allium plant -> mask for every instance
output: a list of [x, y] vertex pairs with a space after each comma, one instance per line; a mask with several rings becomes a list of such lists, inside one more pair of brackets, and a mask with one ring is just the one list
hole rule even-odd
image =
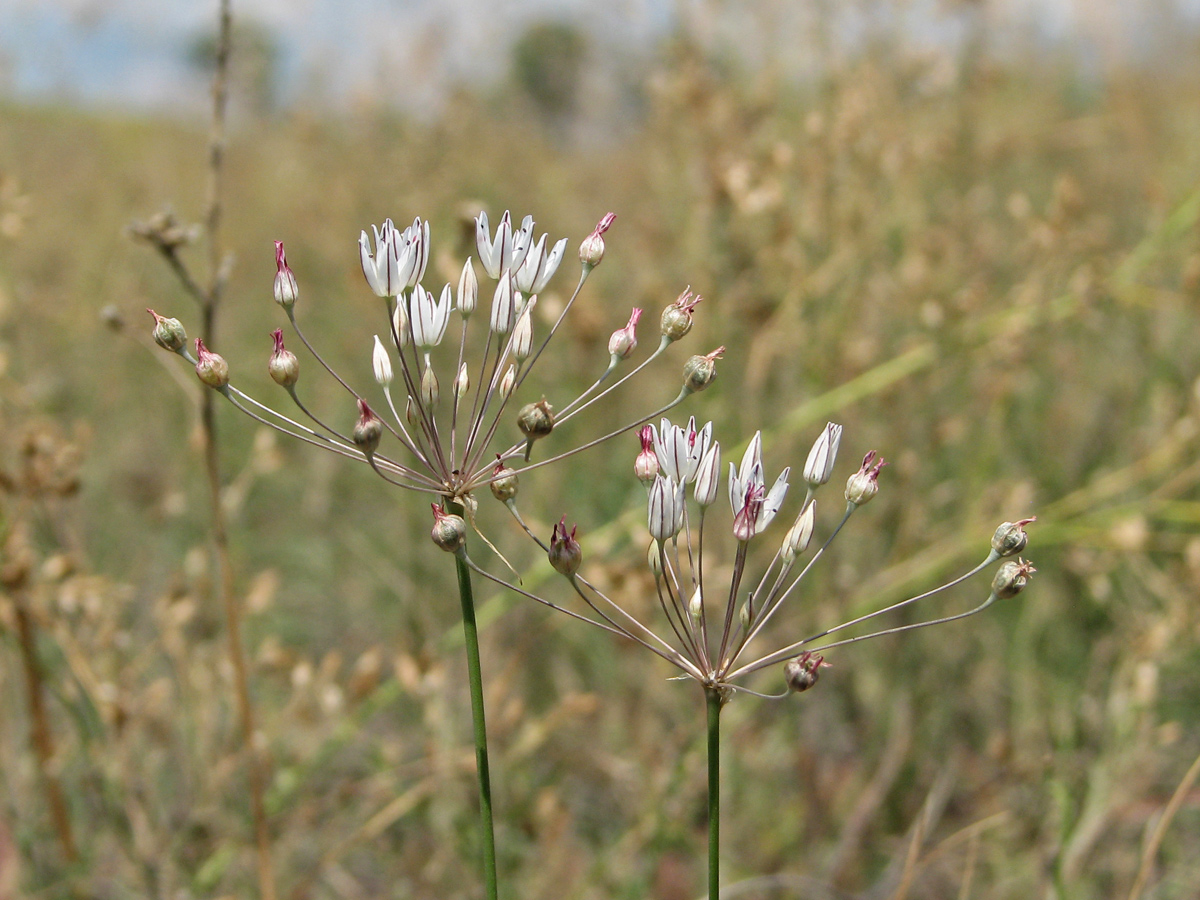
[[[1016, 556], [1026, 547], [1028, 518], [998, 526], [985, 559], [972, 569], [938, 587], [766, 652], [756, 645], [765, 627], [794, 595], [803, 580], [855, 512], [875, 497], [885, 461], [872, 450], [848, 479], [844, 493], [845, 509], [838, 524], [805, 560], [815, 534], [816, 491], [832, 478], [843, 428], [830, 422], [814, 443], [804, 466], [805, 498], [767, 568], [756, 579], [747, 575], [750, 544], [760, 539], [780, 511], [789, 489], [789, 467], [771, 480], [763, 466], [761, 432], [754, 435], [737, 466], [730, 462], [727, 479], [731, 518], [716, 536], [734, 538], [733, 566], [727, 581], [706, 578], [707, 532], [711, 509], [721, 492], [721, 447], [712, 437], [712, 423], [698, 427], [694, 418], [681, 428], [664, 418], [658, 426], [647, 425], [640, 431], [641, 449], [634, 462], [635, 474], [647, 486], [648, 565], [653, 574], [661, 620], [656, 624], [642, 621], [579, 573], [583, 555], [573, 526], [568, 533], [565, 517], [556, 525], [548, 545], [526, 528], [527, 534], [544, 548], [554, 569], [564, 576], [586, 611], [557, 604], [478, 569], [482, 574], [546, 605], [634, 641], [675, 666], [703, 689], [707, 705], [709, 798], [709, 896], [716, 900], [719, 887], [719, 721], [722, 708], [737, 691], [777, 700], [814, 687], [828, 651], [863, 640], [964, 619], [1022, 591], [1034, 567]], [[964, 612], [842, 637], [842, 633], [951, 589], [1002, 559], [985, 600]], [[779, 694], [763, 694], [737, 683], [757, 671], [781, 664], [785, 688]]]
[[[155, 342], [193, 363], [199, 378], [251, 418], [309, 444], [369, 465], [384, 482], [431, 498], [434, 517], [432, 542], [455, 556], [466, 643], [480, 794], [484, 877], [488, 898], [496, 900], [497, 888], [485, 717], [468, 544], [477, 506], [475, 492], [486, 485], [501, 500], [516, 497], [520, 473], [561, 460], [659, 416], [713, 381], [719, 350], [687, 360], [679, 392], [659, 409], [622, 427], [536, 462], [530, 462], [533, 446], [637, 374], [690, 331], [699, 297], [686, 290], [663, 311], [656, 348], [640, 363], [609, 385], [606, 381], [637, 348], [636, 328], [642, 310], [634, 309], [626, 325], [614, 331], [608, 343], [609, 363], [582, 394], [556, 408], [544, 396], [512, 409], [532, 369], [563, 322], [588, 277], [605, 253], [604, 235], [616, 218], [609, 212], [579, 247], [581, 274], [570, 298], [540, 341], [534, 336], [537, 301], [565, 257], [566, 238], [551, 244], [545, 233], [535, 241], [534, 222], [528, 215], [517, 228], [506, 211], [494, 233], [484, 212], [476, 220], [477, 261], [494, 285], [487, 314], [476, 315], [482, 290], [473, 260], [465, 261], [456, 287], [446, 284], [436, 294], [422, 286], [430, 253], [430, 227], [419, 218], [402, 231], [389, 220], [359, 237], [359, 257], [367, 286], [382, 301], [383, 337], [375, 335], [370, 352], [372, 370], [383, 404], [371, 402], [325, 362], [296, 321], [300, 285], [287, 262], [282, 242], [276, 242], [277, 273], [272, 291], [298, 338], [355, 403], [357, 422], [343, 430], [318, 419], [298, 396], [300, 361], [284, 345], [282, 330], [275, 330], [267, 371], [288, 394], [300, 413], [289, 416], [239, 390], [232, 382], [228, 363], [198, 340], [192, 355], [182, 323], [153, 312]], [[521, 438], [508, 441], [510, 427]]]

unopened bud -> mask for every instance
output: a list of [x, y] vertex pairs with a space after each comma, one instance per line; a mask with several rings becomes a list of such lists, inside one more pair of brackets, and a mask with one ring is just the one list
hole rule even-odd
[[702, 298], [693, 294], [689, 287], [669, 306], [665, 309], [661, 317], [660, 326], [661, 334], [669, 341], [673, 342], [682, 338], [691, 330], [693, 323], [693, 311]]
[[398, 346], [402, 349], [408, 345], [409, 337], [409, 331], [408, 316], [405, 307], [405, 298], [402, 296], [397, 298], [396, 306], [393, 312], [392, 322], [395, 338], [398, 342]]
[[178, 352], [186, 346], [187, 336], [183, 325], [178, 319], [161, 316], [151, 309], [146, 309], [154, 318], [156, 323], [153, 332], [153, 338], [160, 347], [172, 352]]
[[298, 360], [294, 354], [284, 348], [282, 330], [276, 329], [272, 334], [274, 342], [274, 350], [268, 364], [268, 370], [271, 377], [279, 386], [290, 387], [297, 383], [299, 375], [299, 365]]
[[462, 363], [452, 385], [452, 389], [456, 398], [460, 400], [468, 393], [470, 386], [470, 380], [466, 364]]
[[657, 455], [654, 448], [654, 426], [647, 424], [639, 432], [639, 437], [641, 444], [641, 450], [635, 461], [634, 469], [636, 476], [642, 483], [647, 485], [652, 484], [659, 473], [659, 464]]
[[714, 441], [701, 460], [695, 476], [695, 500], [703, 508], [710, 506], [716, 499], [719, 492], [721, 459], [719, 442]]
[[784, 668], [785, 679], [789, 690], [799, 693], [808, 690], [818, 682], [819, 670], [824, 664], [823, 657], [806, 651], [796, 658], [788, 662]]
[[515, 387], [516, 381], [516, 366], [510, 364], [501, 381], [499, 388], [500, 395], [503, 400], [507, 400], [511, 395]]
[[465, 545], [467, 532], [466, 523], [462, 517], [448, 513], [438, 504], [431, 504], [435, 520], [431, 535], [433, 542], [440, 548], [448, 552], [455, 553]]
[[581, 242], [579, 251], [580, 261], [588, 269], [593, 268], [602, 261], [605, 251], [605, 243], [602, 236], [611, 226], [615, 218], [615, 213], [608, 212], [599, 222], [593, 232]]
[[815, 488], [828, 482], [832, 474], [837, 455], [843, 428], [840, 425], [830, 422], [826, 426], [811, 448], [804, 469], [804, 479], [811, 488]]
[[749, 602], [747, 599], [741, 606], [739, 610], [739, 621], [743, 630], [749, 629], [751, 621]]
[[352, 437], [355, 444], [367, 457], [374, 453], [380, 442], [383, 430], [383, 423], [372, 411], [364, 400], [358, 399], [360, 417], [353, 430]]
[[708, 387], [716, 379], [716, 368], [715, 361], [722, 357], [725, 347], [721, 346], [709, 354], [702, 356], [692, 356], [685, 364], [683, 372], [684, 387], [691, 392], [699, 392]]
[[198, 376], [203, 383], [216, 389], [224, 388], [229, 382], [229, 367], [225, 359], [219, 355], [208, 350], [199, 338], [195, 342], [198, 360], [195, 368]]
[[547, 436], [552, 432], [554, 424], [553, 410], [544, 397], [543, 399], [535, 403], [526, 404], [519, 412], [517, 420], [518, 426], [523, 434], [531, 441]]
[[648, 548], [647, 555], [647, 562], [650, 569], [656, 578], [661, 577], [662, 571], [661, 550], [657, 541], [652, 541]]
[[422, 376], [421, 385], [421, 398], [424, 406], [428, 411], [436, 408], [440, 399], [440, 386], [432, 366], [427, 365]]
[[416, 404], [410, 394], [406, 399], [405, 410], [405, 418], [410, 427], [414, 429], [418, 428], [421, 421], [420, 414]]
[[532, 327], [532, 312], [538, 299], [534, 295], [524, 306], [522, 311], [519, 315], [512, 336], [512, 350], [514, 358], [519, 362], [525, 361], [531, 353], [533, 340]]
[[688, 613], [692, 620], [698, 622], [702, 618], [703, 610], [703, 600], [701, 590], [697, 587], [688, 602]]
[[389, 386], [393, 379], [393, 372], [389, 354], [377, 335], [375, 334], [372, 357], [373, 372], [375, 379], [380, 386]]
[[642, 314], [642, 309], [634, 308], [626, 326], [613, 332], [608, 343], [608, 350], [614, 361], [628, 358], [637, 347], [636, 326]]
[[469, 317], [476, 307], [478, 298], [478, 282], [469, 256], [461, 273], [456, 296], [457, 308], [464, 318]]
[[855, 506], [860, 506], [871, 500], [878, 491], [877, 479], [881, 469], [887, 464], [882, 457], [877, 457], [875, 451], [871, 451], [865, 456], [859, 471], [848, 479], [845, 495], [845, 499]]
[[1036, 516], [1013, 523], [1005, 522], [994, 533], [991, 543], [992, 549], [1001, 557], [1011, 556], [1021, 552], [1026, 546], [1029, 538], [1023, 527], [1036, 521]]
[[293, 273], [286, 261], [283, 242], [275, 240], [275, 246], [277, 269], [273, 287], [274, 299], [285, 309], [290, 310], [294, 305], [298, 297], [298, 286]]
[[492, 479], [489, 484], [493, 497], [502, 502], [507, 502], [517, 496], [519, 487], [518, 475], [515, 470], [505, 466], [502, 462], [497, 462], [492, 474]]
[[569, 534], [565, 526], [565, 514], [560, 521], [554, 526], [548, 556], [551, 566], [559, 573], [569, 577], [573, 576], [578, 570], [582, 559], [582, 550], [575, 536], [577, 527], [573, 526]]
[[798, 554], [804, 552], [809, 544], [814, 530], [815, 506], [815, 500], [806, 506], [784, 538], [781, 551], [781, 556], [784, 563], [790, 565]]
[[1037, 571], [1030, 563], [1021, 559], [1004, 561], [999, 567], [992, 581], [991, 588], [996, 597], [1002, 599], [1008, 599], [1014, 597], [1022, 591], [1028, 582], [1028, 577]]

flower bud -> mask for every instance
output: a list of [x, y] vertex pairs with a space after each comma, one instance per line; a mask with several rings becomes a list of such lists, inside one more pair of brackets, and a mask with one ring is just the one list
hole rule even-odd
[[511, 395], [515, 387], [516, 381], [516, 366], [510, 364], [501, 381], [499, 388], [500, 395], [503, 400], [507, 400]]
[[702, 298], [694, 295], [688, 288], [672, 304], [665, 309], [661, 317], [660, 324], [661, 335], [672, 343], [682, 338], [691, 330], [693, 323], [692, 313]]
[[655, 540], [661, 542], [677, 536], [683, 525], [685, 509], [685, 485], [677, 483], [659, 474], [650, 489], [648, 503], [648, 531]]
[[440, 399], [440, 386], [432, 366], [427, 365], [422, 376], [421, 385], [421, 399], [425, 409], [433, 411], [437, 406]]
[[662, 562], [658, 542], [652, 541], [649, 546], [647, 552], [647, 562], [650, 569], [656, 578], [661, 577], [662, 573]]
[[410, 333], [408, 315], [405, 308], [405, 301], [403, 296], [398, 298], [392, 317], [393, 330], [399, 347], [402, 349], [406, 347], [409, 341]]
[[820, 668], [825, 665], [823, 657], [807, 651], [796, 658], [788, 662], [784, 668], [785, 679], [789, 690], [798, 693], [806, 691], [817, 683]]
[[295, 355], [284, 348], [282, 330], [276, 329], [272, 334], [274, 342], [274, 351], [269, 360], [268, 367], [269, 374], [274, 381], [281, 386], [290, 387], [297, 383], [299, 375], [299, 364]]
[[1014, 597], [1023, 590], [1028, 581], [1028, 576], [1037, 571], [1030, 563], [1023, 560], [1006, 560], [1000, 565], [992, 581], [991, 589], [997, 598], [1006, 599]]
[[466, 524], [463, 518], [457, 515], [447, 513], [439, 504], [431, 504], [435, 521], [431, 534], [433, 542], [440, 548], [448, 552], [455, 553], [465, 545], [467, 532]]
[[554, 526], [548, 556], [551, 566], [559, 573], [569, 577], [573, 576], [578, 570], [582, 559], [582, 550], [575, 538], [576, 530], [574, 525], [569, 533], [566, 532], [565, 516]]
[[846, 500], [855, 506], [860, 506], [871, 500], [878, 491], [877, 478], [882, 468], [886, 463], [881, 456], [876, 459], [876, 451], [871, 451], [865, 456], [859, 471], [848, 479], [845, 495]]
[[456, 398], [461, 401], [464, 396], [468, 393], [470, 386], [470, 380], [466, 364], [462, 363], [452, 385], [452, 389]]
[[637, 347], [636, 326], [642, 314], [642, 309], [634, 308], [626, 326], [613, 332], [608, 343], [608, 350], [614, 362], [628, 358]]
[[784, 538], [781, 551], [781, 556], [784, 563], [790, 565], [794, 560], [797, 554], [804, 552], [809, 544], [814, 530], [815, 506], [815, 500], [806, 506]]
[[812, 489], [828, 482], [832, 474], [842, 434], [842, 426], [829, 422], [811, 448], [804, 469], [804, 479]]
[[298, 297], [298, 286], [293, 273], [286, 261], [283, 241], [275, 241], [275, 247], [277, 267], [277, 273], [274, 280], [273, 290], [275, 300], [286, 310], [290, 310], [294, 305]]
[[375, 334], [372, 357], [373, 372], [375, 379], [380, 386], [389, 386], [393, 379], [393, 372], [390, 358], [385, 347], [376, 334]]
[[1028, 541], [1028, 537], [1023, 527], [1037, 520], [1035, 516], [1014, 523], [1006, 522], [1001, 525], [994, 534], [991, 543], [992, 549], [1001, 557], [1011, 556], [1020, 552], [1024, 549]]
[[198, 376], [203, 383], [216, 389], [224, 388], [229, 382], [229, 366], [223, 357], [208, 350], [199, 338], [195, 342], [198, 360], [195, 368]]
[[419, 410], [411, 395], [406, 398], [405, 409], [405, 419], [411, 428], [415, 430], [420, 427], [421, 419]]
[[639, 437], [642, 449], [635, 461], [634, 469], [637, 477], [643, 484], [651, 484], [659, 473], [659, 464], [657, 455], [654, 448], [655, 439], [654, 426], [648, 424], [639, 431]]
[[532, 331], [532, 311], [536, 305], [537, 299], [534, 295], [525, 305], [517, 320], [512, 337], [512, 352], [514, 357], [519, 363], [528, 358], [532, 349], [533, 338]]
[[187, 338], [186, 332], [181, 322], [174, 318], [168, 318], [161, 316], [151, 309], [146, 309], [154, 318], [156, 323], [153, 332], [153, 338], [160, 347], [172, 352], [178, 352], [186, 346]]
[[544, 398], [536, 403], [526, 404], [518, 413], [517, 424], [521, 431], [531, 442], [548, 435], [552, 432], [554, 424], [553, 410]]
[[490, 489], [494, 497], [498, 500], [506, 503], [517, 496], [519, 487], [519, 481], [517, 472], [498, 461], [492, 473], [492, 479], [489, 484]]
[[478, 298], [478, 283], [470, 257], [468, 258], [463, 268], [458, 285], [456, 300], [457, 309], [464, 318], [469, 317], [476, 307]]
[[721, 346], [707, 355], [701, 356], [692, 356], [685, 364], [683, 372], [684, 387], [690, 392], [698, 392], [703, 390], [711, 384], [716, 378], [716, 370], [715, 361], [722, 357], [725, 347]]
[[719, 442], [713, 442], [701, 460], [695, 476], [695, 500], [702, 508], [706, 508], [715, 502], [719, 489], [721, 472], [720, 467], [721, 460]]
[[703, 600], [701, 590], [697, 587], [688, 602], [687, 611], [692, 620], [697, 622], [702, 618], [703, 610]]
[[611, 226], [615, 218], [615, 213], [608, 212], [601, 219], [592, 233], [581, 242], [579, 252], [580, 260], [586, 269], [592, 269], [602, 261], [605, 251], [605, 243], [602, 236]]
[[353, 430], [352, 437], [355, 444], [362, 452], [368, 456], [372, 455], [379, 445], [383, 430], [383, 423], [371, 410], [365, 401], [358, 399], [358, 405], [360, 412], [360, 417]]

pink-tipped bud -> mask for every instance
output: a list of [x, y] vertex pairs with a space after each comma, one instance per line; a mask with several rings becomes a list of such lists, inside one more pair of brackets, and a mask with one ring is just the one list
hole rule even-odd
[[693, 313], [696, 307], [701, 302], [702, 297], [693, 294], [689, 287], [670, 305], [664, 310], [660, 322], [661, 335], [669, 342], [674, 342], [682, 338], [691, 330], [693, 323]]
[[790, 691], [799, 693], [808, 690], [817, 683], [820, 668], [829, 666], [822, 656], [806, 651], [786, 664], [784, 670], [786, 683]]
[[568, 577], [572, 576], [578, 571], [582, 558], [581, 546], [575, 538], [576, 532], [574, 525], [568, 534], [566, 527], [565, 516], [554, 526], [548, 556], [551, 566], [558, 572]]
[[992, 549], [1001, 557], [1007, 557], [1021, 552], [1027, 544], [1028, 538], [1023, 527], [1036, 521], [1036, 517], [1031, 517], [1014, 523], [1006, 522], [999, 526], [994, 535], [991, 542]]
[[628, 324], [624, 327], [613, 332], [608, 343], [608, 350], [614, 361], [628, 358], [637, 347], [637, 341], [635, 329], [643, 311], [638, 308], [633, 308]]
[[602, 236], [611, 226], [616, 218], [615, 213], [609, 212], [604, 215], [590, 235], [581, 242], [579, 253], [581, 263], [588, 269], [593, 268], [602, 261], [605, 251], [605, 243]]
[[183, 325], [179, 320], [161, 316], [152, 309], [147, 308], [147, 312], [153, 316], [156, 324], [152, 334], [156, 343], [161, 347], [172, 352], [179, 352], [186, 346], [187, 336]]
[[356, 446], [368, 456], [374, 453], [380, 442], [383, 430], [383, 423], [372, 411], [364, 400], [358, 399], [358, 406], [360, 413], [360, 417], [353, 430], [352, 437]]
[[1029, 562], [1018, 558], [1017, 560], [1008, 560], [1000, 565], [993, 579], [991, 588], [996, 597], [1002, 599], [1008, 599], [1015, 596], [1023, 590], [1028, 581], [1028, 577], [1037, 571]]
[[225, 359], [219, 355], [208, 350], [200, 339], [195, 341], [198, 360], [196, 367], [197, 375], [203, 383], [216, 389], [224, 388], [229, 382], [229, 367]]
[[699, 356], [692, 356], [685, 364], [683, 373], [684, 387], [689, 393], [702, 391], [710, 385], [716, 378], [716, 360], [722, 357], [725, 347], [721, 346], [707, 355]]
[[499, 460], [493, 470], [492, 479], [489, 484], [492, 494], [500, 501], [506, 503], [517, 496], [519, 488], [519, 481], [517, 472], [513, 469], [505, 466], [503, 462]]
[[649, 424], [640, 429], [639, 436], [642, 448], [636, 459], [634, 468], [637, 478], [644, 484], [648, 485], [652, 484], [659, 473], [660, 468], [657, 455], [654, 448], [655, 438], [655, 431], [654, 426]]
[[431, 534], [432, 541], [440, 548], [448, 552], [455, 553], [465, 545], [467, 533], [466, 524], [463, 518], [457, 515], [447, 513], [443, 507], [436, 504], [431, 504], [435, 521]]
[[277, 272], [274, 282], [274, 298], [285, 309], [290, 310], [294, 305], [298, 297], [298, 286], [294, 275], [287, 263], [285, 256], [284, 245], [282, 241], [275, 241], [275, 248], [277, 267]]
[[877, 479], [881, 470], [886, 464], [885, 459], [877, 456], [875, 451], [871, 451], [864, 457], [861, 469], [848, 479], [845, 495], [846, 501], [855, 506], [860, 506], [871, 500], [878, 491]]
[[297, 383], [299, 375], [299, 364], [296, 356], [284, 347], [282, 329], [276, 329], [272, 334], [274, 342], [274, 350], [268, 364], [268, 370], [271, 377], [279, 386], [290, 387]]

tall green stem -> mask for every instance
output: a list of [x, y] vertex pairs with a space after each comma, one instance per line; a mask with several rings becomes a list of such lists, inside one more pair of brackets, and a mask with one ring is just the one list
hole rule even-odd
[[708, 795], [708, 888], [709, 900], [719, 900], [719, 837], [720, 779], [719, 756], [720, 752], [719, 721], [721, 709], [724, 701], [720, 690], [715, 688], [705, 688], [707, 709]]
[[481, 832], [485, 886], [487, 900], [498, 900], [495, 847], [483, 688], [477, 629], [470, 571], [463, 552], [456, 554], [456, 566], [461, 604], [466, 648], [480, 799]]

